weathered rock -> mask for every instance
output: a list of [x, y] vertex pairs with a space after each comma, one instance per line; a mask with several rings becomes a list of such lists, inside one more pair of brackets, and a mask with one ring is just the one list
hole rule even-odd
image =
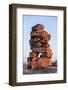
[[31, 43], [33, 43], [40, 42], [40, 38], [32, 38], [32, 39], [28, 41]]
[[37, 60], [31, 62], [31, 65], [32, 69], [45, 68], [47, 68], [49, 66], [50, 62], [50, 59], [52, 58], [41, 58]]
[[38, 61], [38, 66], [40, 67], [47, 68], [49, 65], [51, 58], [40, 58]]
[[38, 67], [38, 61], [32, 61], [31, 64], [32, 69], [37, 69]]
[[33, 52], [29, 52], [31, 53], [29, 54], [32, 59], [35, 58], [39, 57], [38, 56], [38, 53]]
[[50, 48], [46, 48], [46, 51], [47, 55], [46, 56], [50, 58], [51, 58], [53, 54], [51, 49]]
[[30, 44], [33, 48], [38, 47], [42, 47], [42, 44], [39, 42], [35, 43], [32, 43]]
[[38, 24], [32, 27], [32, 31], [43, 31], [44, 30], [44, 26], [42, 24]]
[[38, 53], [36, 52], [41, 53], [46, 52], [45, 49], [45, 47], [41, 47], [37, 48], [34, 48], [31, 50], [35, 52]]
[[40, 39], [41, 35], [41, 32], [37, 32], [33, 31], [30, 33], [31, 37], [32, 38], [39, 37]]
[[[49, 66], [50, 61], [52, 57], [52, 53], [53, 55], [51, 48], [50, 50], [50, 46], [48, 42], [51, 38], [51, 35], [47, 32], [44, 30], [44, 26], [42, 24], [38, 24], [32, 27], [32, 31], [30, 33], [30, 41], [29, 39], [30, 46], [30, 50], [31, 48], [32, 52], [30, 52], [29, 56], [31, 57], [29, 58], [28, 59], [28, 66], [32, 68], [32, 69], [43, 68], [41, 67], [46, 68]], [[40, 54], [41, 52], [41, 56]]]
[[42, 39], [46, 41], [49, 41], [51, 37], [51, 35], [49, 34], [45, 31], [43, 32], [42, 32], [41, 36], [42, 34]]
[[51, 46], [48, 44], [41, 44], [43, 45], [41, 46], [47, 48]]

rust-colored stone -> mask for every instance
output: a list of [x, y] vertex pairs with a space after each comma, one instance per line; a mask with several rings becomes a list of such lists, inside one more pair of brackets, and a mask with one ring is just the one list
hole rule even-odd
[[[28, 64], [32, 66], [30, 66], [32, 69], [43, 68], [41, 67], [46, 68], [49, 66], [50, 62], [51, 59], [53, 54], [51, 48], [50, 50], [50, 46], [48, 42], [51, 38], [51, 35], [47, 32], [44, 30], [44, 25], [40, 24], [38, 24], [32, 27], [32, 31], [30, 33], [30, 40], [29, 41], [30, 45], [30, 49], [33, 51], [29, 53], [31, 54], [29, 55], [30, 57]], [[40, 54], [41, 52], [41, 56]]]
[[38, 56], [38, 54], [34, 52], [30, 52], [30, 56], [33, 60], [33, 58], [37, 58]]
[[32, 61], [31, 64], [32, 69], [37, 69], [38, 67], [38, 61]]
[[38, 61], [38, 66], [40, 67], [47, 68], [49, 65], [51, 58], [40, 58]]

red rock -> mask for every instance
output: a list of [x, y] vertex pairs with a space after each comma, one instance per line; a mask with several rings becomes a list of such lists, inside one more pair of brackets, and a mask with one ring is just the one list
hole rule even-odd
[[44, 30], [44, 25], [42, 24], [36, 24], [38, 25], [34, 25], [32, 28], [32, 31]]
[[32, 61], [31, 64], [32, 69], [37, 69], [38, 67], [38, 61]]
[[32, 51], [36, 52], [41, 53], [45, 52], [45, 47], [40, 47], [38, 48], [33, 48]]
[[40, 32], [36, 32], [34, 31], [30, 33], [32, 39], [34, 37], [39, 37], [40, 39], [41, 33]]
[[40, 32], [44, 31], [44, 26], [45, 25], [41, 24], [40, 25], [39, 24], [37, 28]]
[[40, 41], [40, 38], [32, 38], [32, 39], [28, 41], [31, 43], [35, 43]]
[[46, 41], [49, 41], [51, 37], [50, 33], [49, 35], [48, 32], [44, 31], [42, 34], [42, 38]]
[[41, 47], [43, 45], [39, 42], [35, 42], [37, 43], [30, 43], [30, 44], [33, 48], [37, 47]]
[[50, 48], [46, 48], [47, 57], [50, 57], [51, 58], [53, 54], [51, 49]]
[[37, 58], [38, 56], [38, 54], [34, 52], [30, 52], [30, 56], [33, 60], [33, 58]]
[[40, 58], [38, 61], [38, 66], [45, 68], [47, 68], [49, 65], [51, 58]]
[[[48, 42], [51, 38], [51, 35], [47, 32], [44, 30], [44, 25], [40, 24], [38, 24], [34, 26], [33, 25], [32, 30], [30, 34], [30, 40], [29, 41], [30, 45], [30, 49], [33, 51], [31, 52], [30, 53], [29, 57], [30, 55], [30, 59], [28, 59], [28, 66], [31, 65], [32, 69], [43, 68], [41, 67], [46, 68], [49, 66], [52, 55], [53, 54], [51, 48], [50, 50], [50, 46]], [[39, 54], [40, 52], [41, 54], [42, 55]]]

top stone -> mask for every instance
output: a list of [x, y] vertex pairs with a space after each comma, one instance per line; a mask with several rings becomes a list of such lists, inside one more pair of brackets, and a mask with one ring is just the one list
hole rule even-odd
[[44, 31], [44, 25], [40, 24], [38, 24], [32, 27], [32, 31]]

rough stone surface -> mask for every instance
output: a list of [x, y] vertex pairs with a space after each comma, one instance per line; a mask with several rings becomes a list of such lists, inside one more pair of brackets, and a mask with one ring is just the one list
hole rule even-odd
[[[48, 43], [51, 38], [51, 35], [47, 32], [44, 30], [44, 25], [40, 24], [38, 24], [32, 27], [32, 31], [30, 33], [30, 41], [29, 39], [30, 48], [32, 52], [30, 52], [28, 60], [28, 67], [30, 67], [32, 69], [44, 68], [48, 68], [49, 66], [49, 64], [51, 60], [53, 54], [51, 48], [50, 50], [50, 46], [49, 43]], [[41, 52], [41, 56], [40, 54]]]

